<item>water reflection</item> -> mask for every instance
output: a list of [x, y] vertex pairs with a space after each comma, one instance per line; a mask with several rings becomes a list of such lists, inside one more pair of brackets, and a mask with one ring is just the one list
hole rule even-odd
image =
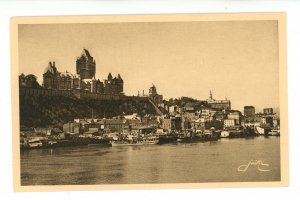
[[[152, 183], [192, 183], [199, 182], [266, 181], [280, 181], [280, 137], [274, 137], [266, 138], [262, 137], [257, 138], [237, 139], [222, 139], [218, 141], [199, 143], [185, 143], [142, 146], [110, 147], [73, 147], [39, 150], [21, 151], [21, 180], [23, 185], [35, 185], [90, 184], [107, 184]], [[270, 171], [262, 172], [249, 168], [246, 172], [242, 174], [238, 172], [237, 167], [251, 160], [260, 160], [264, 163], [269, 163]]]

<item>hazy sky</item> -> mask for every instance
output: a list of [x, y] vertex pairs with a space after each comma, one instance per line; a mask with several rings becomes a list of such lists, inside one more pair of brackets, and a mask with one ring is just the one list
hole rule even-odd
[[231, 99], [233, 109], [242, 109], [244, 105], [253, 105], [258, 108], [271, 107], [279, 107], [279, 79], [278, 56], [278, 32], [277, 21], [265, 21], [229, 22], [178, 22], [129, 23], [81, 24], [25, 25], [19, 25], [19, 55], [20, 73], [33, 73], [38, 77], [38, 81], [42, 84], [42, 75], [49, 61], [55, 61], [59, 71], [69, 71], [75, 73], [76, 57], [81, 55], [83, 48], [87, 48], [96, 61], [96, 78], [105, 79], [110, 71], [114, 77], [120, 73], [124, 81], [124, 92], [128, 95], [137, 95], [138, 90], [147, 92], [153, 82], [159, 93], [164, 95], [164, 98], [187, 96], [203, 100], [209, 98], [209, 90], [212, 90], [215, 99]]

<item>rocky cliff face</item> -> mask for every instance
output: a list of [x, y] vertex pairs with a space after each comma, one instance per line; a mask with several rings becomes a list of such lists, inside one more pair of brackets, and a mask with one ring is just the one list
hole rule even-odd
[[100, 118], [104, 117], [108, 118], [119, 115], [123, 114], [128, 114], [137, 113], [142, 115], [145, 114], [157, 114], [155, 109], [149, 101], [145, 100], [124, 99], [120, 100], [91, 100], [79, 99], [62, 96], [56, 96], [52, 97], [46, 96], [36, 96], [20, 95], [20, 125], [23, 127], [44, 127], [56, 125], [59, 126], [69, 121], [73, 121], [75, 117], [76, 118], [91, 118], [93, 114], [94, 118]]

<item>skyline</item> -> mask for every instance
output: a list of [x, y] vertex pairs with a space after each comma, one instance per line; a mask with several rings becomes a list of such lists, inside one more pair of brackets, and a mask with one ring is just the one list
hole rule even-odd
[[75, 67], [76, 57], [80, 56], [83, 48], [88, 49], [96, 61], [96, 78], [101, 80], [105, 79], [110, 71], [114, 77], [119, 73], [124, 81], [124, 91], [126, 95], [137, 95], [139, 90], [141, 95], [144, 89], [146, 94], [152, 83], [157, 87], [158, 93], [164, 95], [164, 99], [175, 98], [186, 96], [201, 100], [208, 99], [210, 90], [212, 90], [214, 99], [230, 99], [234, 109], [241, 109], [247, 105], [253, 105], [259, 110], [265, 107], [279, 108], [278, 32], [277, 34], [277, 21], [259, 21], [227, 22], [179, 22], [126, 23], [91, 24], [19, 25], [19, 41], [20, 73], [36, 75], [40, 84], [42, 84], [42, 75], [49, 61], [55, 61], [59, 72], [68, 71], [75, 73]]

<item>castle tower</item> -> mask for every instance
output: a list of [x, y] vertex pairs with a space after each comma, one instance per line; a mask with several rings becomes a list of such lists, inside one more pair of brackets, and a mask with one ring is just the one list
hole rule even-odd
[[77, 57], [76, 64], [76, 71], [79, 76], [80, 74], [81, 79], [91, 79], [95, 77], [96, 69], [96, 63], [92, 56], [90, 54], [88, 50], [87, 49], [83, 49], [82, 55], [78, 58]]
[[59, 85], [58, 81], [59, 73], [55, 65], [55, 62], [49, 62], [49, 63], [44, 72], [43, 77], [43, 87], [47, 89], [58, 89]]
[[154, 84], [152, 84], [152, 85], [149, 89], [149, 96], [157, 106], [158, 104], [162, 103], [163, 99], [163, 96], [158, 94], [156, 88]]
[[153, 96], [157, 95], [156, 87], [155, 87], [153, 83], [152, 85], [149, 89], [149, 96]]

